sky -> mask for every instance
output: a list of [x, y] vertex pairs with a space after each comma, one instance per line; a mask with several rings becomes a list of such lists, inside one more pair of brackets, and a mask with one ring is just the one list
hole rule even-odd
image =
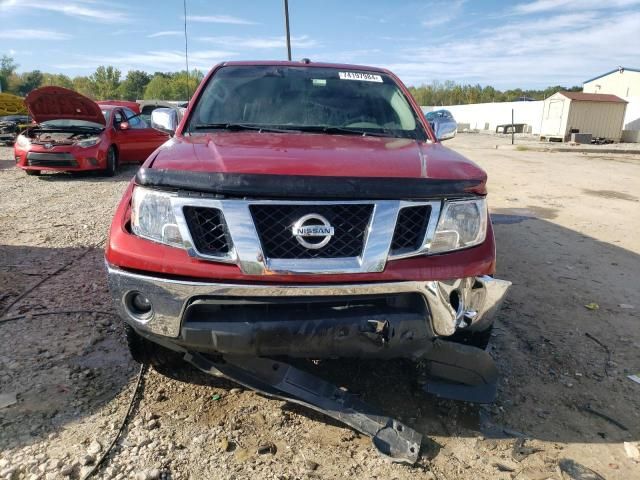
[[[293, 60], [308, 58], [312, 60], [380, 66], [391, 69], [409, 86], [448, 80], [464, 83], [491, 85], [499, 89], [581, 85], [585, 80], [621, 66], [640, 69], [640, 0], [533, 0], [527, 1], [461, 0], [410, 1], [392, 0], [289, 0]], [[0, 0], [0, 54], [11, 55], [20, 66], [19, 71], [38, 70], [75, 76], [91, 74], [99, 65], [113, 65], [121, 70], [172, 71], [184, 69], [184, 20], [182, 0]], [[282, 0], [187, 0], [187, 18], [190, 67], [207, 71], [216, 63], [227, 60], [286, 60]]]

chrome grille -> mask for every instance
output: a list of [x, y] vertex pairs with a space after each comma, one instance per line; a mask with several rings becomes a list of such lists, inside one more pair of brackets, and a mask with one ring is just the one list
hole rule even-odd
[[422, 246], [429, 221], [431, 210], [431, 206], [427, 205], [419, 205], [421, 206], [404, 207], [399, 212], [392, 242], [391, 251], [391, 255], [399, 255], [417, 250]]
[[[265, 257], [275, 259], [300, 259], [357, 257], [362, 254], [368, 227], [373, 211], [373, 204], [369, 203], [329, 204], [256, 204], [249, 206]], [[336, 231], [326, 246], [317, 249], [309, 249], [302, 246], [292, 234], [292, 226], [302, 217], [309, 214], [317, 214], [326, 218]]]
[[209, 208], [189, 206], [185, 206], [183, 212], [193, 240], [195, 248], [202, 254], [216, 256], [224, 256], [231, 250], [231, 244], [227, 226], [222, 211], [215, 208]]

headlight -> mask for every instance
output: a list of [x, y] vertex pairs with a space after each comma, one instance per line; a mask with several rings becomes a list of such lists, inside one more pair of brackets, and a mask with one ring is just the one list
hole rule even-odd
[[16, 137], [15, 143], [22, 148], [26, 148], [30, 146], [31, 142], [30, 141], [27, 137], [22, 134], [21, 134]]
[[97, 145], [101, 141], [100, 137], [90, 137], [92, 138], [85, 139], [77, 142], [76, 145], [80, 147], [85, 148], [91, 147]]
[[449, 201], [445, 202], [435, 234], [429, 249], [429, 253], [438, 253], [460, 249], [480, 244], [485, 241], [487, 225], [487, 210], [485, 198], [469, 200]]
[[133, 192], [132, 201], [132, 205], [131, 224], [134, 234], [147, 239], [173, 246], [180, 247], [184, 247], [183, 240], [180, 234], [171, 203], [171, 194], [168, 193], [150, 190], [144, 188], [136, 187]]

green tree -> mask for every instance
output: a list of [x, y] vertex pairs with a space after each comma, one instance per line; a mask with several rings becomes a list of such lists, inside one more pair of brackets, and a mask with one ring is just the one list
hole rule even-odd
[[111, 66], [99, 66], [91, 77], [91, 79], [95, 85], [96, 95], [98, 100], [115, 99], [119, 98], [119, 93], [118, 88], [120, 84], [121, 71]]
[[57, 86], [66, 88], [73, 89], [73, 81], [66, 75], [62, 74], [58, 74], [44, 73], [41, 84], [43, 86]]
[[30, 72], [25, 72], [20, 75], [20, 84], [18, 88], [18, 94], [21, 96], [26, 96], [30, 92], [35, 89], [41, 86], [43, 79], [43, 74], [39, 70], [35, 70]]
[[203, 78], [203, 73], [198, 70], [194, 70], [187, 75], [186, 71], [177, 72], [173, 74], [171, 82], [173, 91], [172, 96], [172, 100], [188, 100], [195, 90]]
[[134, 101], [138, 99], [143, 99], [145, 88], [151, 80], [151, 76], [146, 72], [138, 70], [132, 70], [127, 73], [125, 80], [121, 83], [119, 88], [120, 92], [120, 97], [126, 100], [130, 100]]
[[83, 76], [77, 76], [72, 81], [73, 85], [72, 87], [75, 91], [84, 95], [90, 98], [97, 99], [97, 91], [95, 83], [91, 77]]
[[166, 74], [156, 73], [147, 85], [144, 92], [144, 99], [151, 100], [151, 99], [164, 100], [169, 100], [173, 99], [173, 88], [170, 76]]
[[15, 62], [13, 58], [7, 55], [3, 55], [0, 59], [0, 90], [3, 91], [7, 90], [8, 88], [9, 77], [14, 74], [19, 65]]

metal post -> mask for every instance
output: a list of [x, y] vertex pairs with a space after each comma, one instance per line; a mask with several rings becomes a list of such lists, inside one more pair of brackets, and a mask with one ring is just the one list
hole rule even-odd
[[515, 129], [514, 122], [514, 109], [512, 109], [512, 113], [511, 132], [512, 133], [511, 138], [511, 143], [513, 146], [514, 142]]
[[288, 60], [291, 61], [292, 57], [291, 53], [290, 34], [289, 19], [288, 4], [288, 0], [284, 0], [284, 10], [285, 20], [286, 38], [287, 50]]

